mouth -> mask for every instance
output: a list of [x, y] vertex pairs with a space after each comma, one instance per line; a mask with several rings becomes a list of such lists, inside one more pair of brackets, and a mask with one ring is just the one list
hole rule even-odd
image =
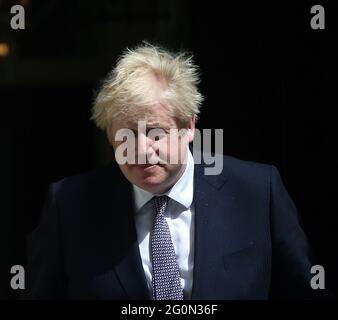
[[159, 166], [161, 165], [158, 164], [135, 164], [134, 167], [138, 168], [145, 171], [150, 171], [158, 167]]

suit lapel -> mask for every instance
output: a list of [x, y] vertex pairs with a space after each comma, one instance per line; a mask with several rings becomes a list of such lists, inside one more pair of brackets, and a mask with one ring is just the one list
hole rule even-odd
[[[227, 181], [226, 175], [205, 176], [204, 171], [204, 166], [199, 164], [195, 164], [194, 185], [195, 228], [194, 259], [193, 284], [191, 299], [197, 300], [200, 299], [217, 298], [217, 294], [213, 287], [219, 285], [216, 283], [220, 280], [219, 274], [222, 270], [221, 259], [224, 248], [230, 245], [233, 236], [231, 231], [225, 228], [231, 224], [232, 214], [232, 206], [234, 198], [231, 192], [224, 185]], [[222, 187], [222, 193], [218, 192]]]
[[132, 299], [142, 300], [145, 299], [150, 299], [150, 297], [147, 286], [146, 280], [141, 262], [138, 245], [137, 241], [133, 241], [130, 247], [125, 253], [120, 262], [115, 266], [115, 270], [121, 284], [128, 295]]
[[[131, 185], [122, 174], [117, 167], [113, 177], [109, 175], [111, 180], [108, 184], [109, 188], [105, 198], [107, 214], [111, 216], [113, 211], [115, 212], [113, 221], [112, 222], [115, 227], [115, 238], [118, 242], [113, 245], [115, 253], [114, 262], [114, 268], [121, 285], [130, 299], [150, 299], [150, 297], [144, 272], [140, 255], [134, 218], [134, 210]], [[121, 210], [116, 208], [122, 208]]]

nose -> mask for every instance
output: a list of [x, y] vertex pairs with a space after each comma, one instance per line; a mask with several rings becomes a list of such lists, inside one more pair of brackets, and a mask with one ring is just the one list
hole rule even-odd
[[137, 159], [137, 163], [140, 164], [144, 164], [148, 163], [150, 158], [154, 157], [155, 151], [153, 148], [153, 141], [143, 133], [140, 133], [137, 138], [137, 147], [136, 145], [137, 153], [136, 151]]

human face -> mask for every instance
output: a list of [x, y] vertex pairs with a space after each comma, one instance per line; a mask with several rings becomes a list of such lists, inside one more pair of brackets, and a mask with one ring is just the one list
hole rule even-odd
[[[193, 140], [195, 124], [195, 118], [192, 118], [186, 127], [186, 133], [181, 136], [178, 132], [180, 128], [178, 120], [170, 115], [169, 110], [163, 105], [158, 103], [150, 107], [145, 107], [138, 109], [137, 115], [128, 116], [122, 121], [113, 120], [111, 133], [113, 138], [112, 145], [115, 151], [123, 141], [117, 141], [115, 134], [120, 130], [129, 129], [135, 133], [135, 142], [132, 148], [135, 155], [135, 164], [129, 163], [119, 164], [120, 169], [126, 178], [133, 184], [145, 190], [155, 194], [163, 193], [170, 189], [182, 175], [186, 166], [188, 145]], [[164, 133], [155, 139], [148, 134], [153, 128]], [[139, 130], [139, 121], [144, 121], [146, 127], [146, 131]], [[140, 164], [142, 157], [146, 160], [145, 164]]]

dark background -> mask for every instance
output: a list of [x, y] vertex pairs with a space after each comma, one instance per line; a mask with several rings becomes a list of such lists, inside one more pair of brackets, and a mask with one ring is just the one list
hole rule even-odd
[[[224, 128], [224, 153], [243, 159], [257, 161], [276, 165], [291, 196], [298, 208], [311, 244], [320, 264], [325, 267], [327, 284], [338, 294], [337, 229], [337, 143], [335, 110], [337, 106], [337, 35], [338, 5], [333, 1], [226, 1], [204, 2], [175, 0], [44, 0], [8, 1], [0, 0], [0, 43], [7, 43], [10, 49], [7, 56], [0, 57], [1, 184], [0, 219], [0, 298], [17, 299], [20, 292], [10, 289], [10, 267], [17, 264], [25, 265], [25, 236], [37, 225], [48, 184], [65, 176], [76, 174], [108, 162], [112, 156], [104, 136], [89, 119], [94, 94], [122, 50], [146, 40], [174, 50], [181, 49], [192, 51], [201, 70], [202, 81], [199, 87], [206, 98], [198, 124], [199, 128]], [[14, 30], [10, 28], [10, 6], [21, 3], [26, 9], [26, 30]], [[325, 7], [326, 30], [311, 30], [311, 7], [316, 3]]]

